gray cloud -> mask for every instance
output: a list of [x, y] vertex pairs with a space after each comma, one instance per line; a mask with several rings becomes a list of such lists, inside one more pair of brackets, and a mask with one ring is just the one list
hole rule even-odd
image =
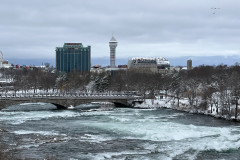
[[[207, 56], [224, 55], [235, 55], [240, 54], [240, 49], [239, 45], [240, 39], [240, 22], [239, 20], [240, 10], [239, 11], [240, 1], [236, 0], [153, 0], [143, 0], [139, 1], [135, 0], [94, 0], [90, 1], [80, 0], [33, 0], [0, 0], [0, 38], [0, 50], [2, 50], [5, 58], [55, 58], [55, 47], [62, 46], [64, 42], [82, 42], [85, 46], [92, 45], [92, 57], [105, 57], [109, 55], [109, 50], [108, 43], [113, 33], [119, 43], [117, 50], [117, 57], [150, 56], [165, 56], [169, 57], [188, 56], [196, 56], [203, 55]], [[220, 9], [214, 11], [210, 7], [216, 7]]]

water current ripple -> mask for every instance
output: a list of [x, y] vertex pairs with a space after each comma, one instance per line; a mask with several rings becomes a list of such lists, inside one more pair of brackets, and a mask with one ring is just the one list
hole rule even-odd
[[[8, 144], [8, 151], [11, 151], [15, 157], [19, 157], [33, 159], [42, 159], [51, 154], [59, 159], [140, 159], [197, 159], [239, 159], [240, 155], [240, 126], [238, 123], [228, 122], [201, 115], [195, 115], [167, 109], [136, 109], [117, 108], [110, 110], [97, 110], [90, 112], [83, 112], [79, 110], [66, 110], [62, 111], [54, 110], [41, 110], [15, 111], [0, 111], [0, 128], [8, 132], [0, 132], [1, 143]], [[41, 106], [48, 107], [41, 104]]]

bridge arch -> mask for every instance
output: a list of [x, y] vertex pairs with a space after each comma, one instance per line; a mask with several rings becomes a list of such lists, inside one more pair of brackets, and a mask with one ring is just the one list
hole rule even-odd
[[58, 109], [67, 109], [67, 107], [65, 107], [65, 106], [61, 104], [55, 103], [49, 101], [38, 99], [40, 100], [33, 100], [35, 101], [31, 100], [19, 100], [21, 101], [14, 100], [10, 100], [2, 101], [1, 99], [0, 104], [0, 110], [4, 108], [11, 107], [9, 106], [19, 105], [27, 103], [37, 103], [35, 104], [40, 103], [42, 103], [51, 104], [57, 107], [55, 108]]
[[24, 99], [26, 100], [20, 99], [12, 99], [7, 100], [0, 100], [0, 110], [7, 107], [15, 105], [17, 105], [25, 103], [46, 103], [51, 104], [57, 107], [57, 109], [66, 109], [71, 106], [75, 106], [74, 107], [78, 106], [82, 104], [85, 104], [93, 102], [110, 102], [114, 104], [115, 104], [116, 107], [131, 107], [132, 102], [128, 102], [127, 100], [105, 99], [96, 99], [98, 100], [90, 99]]
[[95, 94], [89, 95], [72, 94], [70, 95], [62, 95], [58, 94], [58, 95], [53, 94], [49, 95], [43, 95], [41, 96], [33, 94], [28, 94], [26, 95], [2, 95], [0, 98], [0, 109], [13, 105], [15, 105], [23, 103], [38, 103], [40, 102], [45, 103], [49, 103], [54, 105], [59, 109], [66, 109], [70, 106], [76, 106], [93, 102], [110, 102], [114, 103], [116, 107], [131, 107], [133, 103], [134, 104], [136, 100], [139, 102], [139, 96], [137, 99], [136, 97], [122, 94], [112, 95], [107, 94], [103, 94], [93, 95]]
[[64, 109], [67, 109], [67, 107], [63, 106], [64, 105], [53, 103], [49, 103], [57, 107], [57, 109], [62, 109], [60, 110]]

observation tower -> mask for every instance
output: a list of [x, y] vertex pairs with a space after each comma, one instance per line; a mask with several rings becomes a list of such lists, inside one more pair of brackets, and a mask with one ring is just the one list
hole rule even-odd
[[109, 43], [110, 51], [110, 68], [116, 68], [115, 61], [116, 55], [116, 51], [117, 43], [118, 43], [114, 37], [112, 35], [112, 37]]

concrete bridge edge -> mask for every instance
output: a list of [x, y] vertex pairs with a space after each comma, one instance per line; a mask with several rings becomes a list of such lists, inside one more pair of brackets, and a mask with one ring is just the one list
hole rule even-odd
[[108, 100], [100, 100], [102, 99], [95, 100], [89, 99], [89, 100], [71, 99], [33, 99], [29, 100], [25, 99], [27, 100], [0, 100], [0, 110], [9, 106], [16, 105], [24, 103], [47, 103], [55, 105], [57, 108], [58, 109], [66, 109], [70, 106], [79, 106], [77, 105], [85, 104], [93, 102], [102, 102], [102, 101], [106, 102], [110, 102], [114, 103], [116, 107], [131, 107], [132, 105], [133, 104], [129, 101], [125, 100], [116, 100], [112, 99]]

